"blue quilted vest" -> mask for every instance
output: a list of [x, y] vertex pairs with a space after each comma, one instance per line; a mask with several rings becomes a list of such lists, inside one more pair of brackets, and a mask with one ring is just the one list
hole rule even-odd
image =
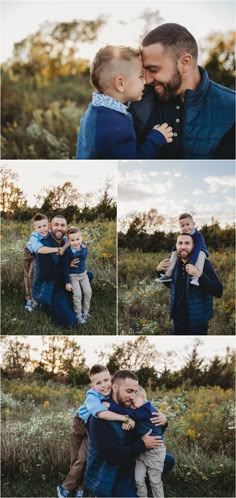
[[[90, 492], [98, 497], [112, 497], [112, 492], [113, 488], [119, 468], [118, 466], [114, 466], [110, 465], [104, 460], [103, 456], [98, 449], [95, 442], [88, 433], [88, 452], [86, 469], [84, 482], [85, 486]], [[121, 445], [124, 445], [126, 441], [126, 432], [122, 428], [120, 422], [109, 422], [112, 426], [116, 433]]]

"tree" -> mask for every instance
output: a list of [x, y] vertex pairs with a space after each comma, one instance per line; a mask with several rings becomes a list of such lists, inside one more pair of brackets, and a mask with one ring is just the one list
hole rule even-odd
[[100, 195], [98, 204], [96, 206], [96, 212], [97, 216], [101, 218], [114, 219], [116, 216], [116, 204], [113, 199], [109, 194], [109, 189], [110, 191], [111, 186], [108, 182], [105, 186], [104, 190]]
[[229, 32], [225, 34], [219, 33], [212, 33], [204, 42], [204, 47], [201, 47], [202, 51], [208, 55], [204, 64], [205, 69], [207, 70], [211, 79], [218, 83], [230, 88], [235, 89], [235, 32]]
[[10, 168], [5, 167], [1, 167], [0, 172], [1, 172], [0, 197], [0, 208], [3, 213], [14, 213], [18, 208], [25, 207], [27, 203], [25, 196], [23, 192], [16, 184], [18, 180], [18, 174]]
[[200, 357], [198, 350], [201, 341], [197, 339], [194, 344], [192, 350], [186, 359], [186, 363], [180, 372], [180, 377], [182, 382], [187, 384], [196, 386], [201, 385], [203, 376], [203, 365], [204, 359]]
[[43, 342], [43, 347], [39, 364], [41, 371], [48, 372], [53, 377], [59, 374], [67, 376], [68, 380], [73, 383], [77, 383], [80, 378], [84, 379], [84, 383], [88, 383], [88, 377], [85, 376], [85, 359], [80, 347], [76, 341], [67, 336], [59, 337], [61, 336], [43, 336], [42, 340]]
[[64, 209], [70, 206], [74, 206], [78, 207], [81, 197], [79, 191], [73, 186], [71, 182], [67, 181], [62, 186], [50, 187], [43, 190], [37, 197], [37, 202], [42, 204], [40, 208], [43, 212], [48, 212], [53, 210]]
[[[113, 374], [116, 370], [123, 369], [129, 369], [137, 373], [142, 367], [152, 367], [154, 362], [158, 359], [158, 354], [155, 348], [149, 342], [146, 336], [140, 336], [134, 341], [129, 341], [120, 345], [116, 346], [111, 354], [108, 354], [107, 363], [107, 367]], [[101, 359], [104, 363], [104, 352], [99, 355]]]
[[10, 377], [23, 377], [25, 371], [30, 369], [33, 364], [30, 353], [31, 351], [30, 345], [27, 343], [9, 336], [2, 336], [1, 341], [3, 346], [4, 352], [2, 364], [2, 370]]

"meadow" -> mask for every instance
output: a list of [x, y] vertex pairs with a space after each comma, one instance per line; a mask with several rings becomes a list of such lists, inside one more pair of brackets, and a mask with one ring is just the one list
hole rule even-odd
[[[167, 335], [171, 334], [172, 329], [169, 317], [168, 305], [169, 301], [169, 289], [164, 285], [156, 282], [157, 275], [155, 269], [160, 261], [168, 256], [166, 252], [146, 253], [137, 250], [135, 251], [123, 250], [119, 249], [119, 306], [118, 310], [119, 322], [118, 330], [120, 334], [145, 335]], [[234, 334], [235, 320], [235, 304], [234, 300], [235, 292], [234, 249], [223, 249], [218, 251], [210, 250], [210, 260], [216, 272], [224, 287], [223, 295], [221, 299], [214, 298], [214, 315], [209, 324], [208, 335], [229, 335]]]
[[1, 250], [2, 272], [2, 334], [23, 334], [32, 335], [43, 334], [47, 335], [60, 334], [74, 334], [78, 333], [87, 335], [94, 334], [116, 334], [116, 224], [112, 221], [92, 222], [80, 224], [84, 239], [88, 246], [89, 254], [87, 262], [89, 270], [94, 273], [94, 279], [92, 283], [93, 296], [91, 302], [91, 312], [92, 318], [85, 326], [80, 326], [78, 330], [59, 328], [54, 325], [43, 312], [37, 311], [30, 313], [24, 309], [23, 268], [23, 249], [29, 238], [32, 228], [30, 221], [24, 223], [2, 220], [2, 246]]
[[[70, 387], [49, 381], [45, 383], [33, 380], [2, 380], [2, 497], [14, 497], [54, 497], [57, 484], [62, 481], [69, 468], [69, 429], [76, 408], [81, 404], [86, 389]], [[235, 497], [234, 482], [234, 409], [233, 393], [232, 389], [224, 390], [219, 387], [201, 387], [188, 389], [184, 387], [169, 390], [161, 389], [156, 392], [148, 391], [148, 397], [168, 417], [169, 425], [165, 437], [167, 451], [175, 456], [176, 462], [175, 469], [164, 479], [165, 497]]]

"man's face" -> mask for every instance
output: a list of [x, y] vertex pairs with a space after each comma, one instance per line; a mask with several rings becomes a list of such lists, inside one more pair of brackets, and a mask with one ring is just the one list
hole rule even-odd
[[174, 97], [179, 93], [182, 83], [182, 77], [178, 65], [178, 61], [174, 60], [174, 58], [167, 49], [164, 48], [162, 44], [158, 43], [142, 48], [142, 54], [143, 66], [145, 70], [145, 75], [146, 83], [154, 87], [155, 92], [157, 93], [160, 99], [164, 101]]
[[65, 219], [64, 218], [56, 217], [55, 217], [52, 222], [51, 225], [51, 231], [53, 235], [57, 240], [61, 240], [65, 234], [66, 233], [67, 223]]
[[111, 377], [109, 371], [105, 370], [103, 371], [93, 375], [91, 379], [91, 384], [93, 389], [94, 389], [104, 396], [108, 396], [110, 394], [111, 388]]
[[139, 385], [138, 386], [138, 381], [131, 379], [127, 378], [123, 381], [121, 380], [119, 384], [114, 383], [112, 387], [113, 391], [113, 398], [116, 402], [122, 406], [127, 407], [131, 407], [138, 389]]
[[190, 257], [193, 250], [194, 246], [193, 242], [192, 237], [184, 235], [180, 235], [179, 237], [178, 235], [176, 246], [177, 252], [177, 256], [181, 258], [184, 261], [188, 261]]

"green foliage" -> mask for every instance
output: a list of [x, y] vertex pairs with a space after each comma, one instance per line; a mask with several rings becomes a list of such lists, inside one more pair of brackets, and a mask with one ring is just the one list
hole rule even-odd
[[[140, 251], [119, 250], [119, 330], [121, 334], [146, 335], [166, 335], [171, 334], [172, 329], [169, 317], [169, 290], [162, 284], [155, 282], [156, 275], [155, 268], [160, 261], [168, 256], [166, 252], [150, 253], [144, 253]], [[230, 248], [219, 251], [210, 251], [210, 259], [217, 274], [224, 286], [224, 291], [221, 299], [214, 299], [214, 316], [210, 323], [209, 334], [216, 335], [230, 335], [234, 333], [234, 321], [235, 317], [233, 284], [234, 286], [234, 251]]]
[[204, 64], [205, 69], [208, 71], [209, 75], [212, 80], [229, 88], [234, 89], [235, 87], [235, 32], [229, 32], [225, 34], [219, 33], [211, 33], [206, 40], [203, 48], [203, 52], [207, 52], [207, 58]]

